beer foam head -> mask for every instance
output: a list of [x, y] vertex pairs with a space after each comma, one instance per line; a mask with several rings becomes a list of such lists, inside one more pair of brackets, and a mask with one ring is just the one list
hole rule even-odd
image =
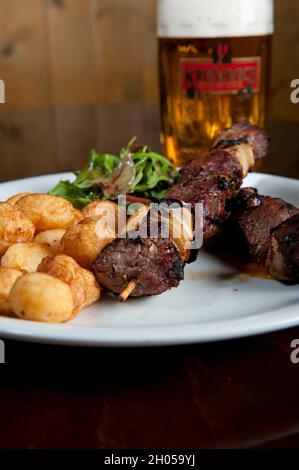
[[255, 36], [272, 34], [274, 30], [274, 0], [158, 0], [158, 37], [196, 37], [201, 38], [206, 37], [238, 37]]

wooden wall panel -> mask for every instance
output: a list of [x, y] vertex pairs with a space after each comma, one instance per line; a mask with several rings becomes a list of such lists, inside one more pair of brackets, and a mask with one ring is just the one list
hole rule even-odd
[[290, 95], [291, 91], [290, 86], [291, 81], [295, 78], [299, 78], [299, 0], [276, 0], [276, 30], [273, 43], [273, 67], [272, 88], [271, 105], [272, 116], [299, 122], [299, 105], [292, 104], [290, 100]]
[[[157, 73], [157, 44], [155, 31], [156, 17], [156, 0], [0, 0], [0, 74], [7, 84], [7, 107], [41, 107], [50, 105], [61, 106], [73, 106], [94, 104], [105, 105], [123, 102], [157, 102], [158, 96]], [[274, 116], [299, 120], [298, 108], [290, 103], [290, 81], [299, 76], [299, 28], [297, 19], [299, 15], [299, 2], [295, 0], [276, 0], [276, 33], [274, 37], [273, 57], [272, 110]]]
[[42, 107], [49, 106], [50, 102], [50, 87], [48, 70], [46, 40], [45, 31], [44, 0], [4, 0], [0, 0], [0, 77], [6, 82], [6, 95], [7, 107], [28, 107], [37, 106]]
[[[159, 125], [156, 23], [156, 0], [0, 0], [0, 78], [6, 82], [6, 105], [0, 105], [0, 158], [3, 163], [0, 173], [0, 180], [79, 167], [92, 147], [107, 151], [117, 151], [133, 135], [137, 135], [141, 142], [149, 143], [155, 148], [159, 148]], [[299, 123], [299, 106], [290, 103], [290, 83], [293, 78], [299, 78], [299, 0], [276, 0], [276, 30], [273, 48], [273, 74], [271, 99], [272, 115], [275, 119], [274, 133], [285, 141], [291, 137], [287, 128], [293, 129]], [[298, 141], [294, 138], [287, 151], [294, 156], [288, 158], [289, 173], [296, 167], [298, 159]]]
[[96, 148], [100, 151], [109, 151], [118, 153], [122, 147], [126, 145], [135, 135], [138, 139], [138, 142], [142, 144], [149, 144], [158, 151], [160, 149], [159, 138], [159, 131], [160, 125], [157, 111], [158, 109], [155, 103], [117, 103], [110, 105], [97, 107], [97, 128], [96, 133], [97, 137], [96, 144]]
[[48, 108], [39, 108], [37, 109], [26, 109], [20, 110], [14, 109], [2, 110], [0, 113], [0, 159], [1, 163], [0, 172], [0, 181], [15, 179], [43, 174], [52, 173], [57, 171], [58, 165], [57, 151], [55, 137], [55, 128], [53, 122], [53, 111]]
[[158, 96], [157, 79], [157, 51], [156, 28], [156, 0], [150, 0], [140, 1], [136, 0], [91, 0], [92, 6], [94, 57], [96, 80], [96, 102], [103, 104], [122, 102], [151, 101], [156, 101]]
[[93, 63], [93, 51], [91, 29], [91, 13], [89, 0], [46, 0], [46, 9], [47, 23], [45, 33], [47, 38], [49, 50], [50, 74], [52, 89], [53, 105], [58, 106], [68, 106], [94, 103], [95, 97]]
[[103, 104], [125, 101], [135, 101], [142, 100], [142, 50], [140, 40], [141, 24], [142, 22], [139, 16], [140, 5], [145, 3], [134, 0], [91, 0], [92, 8], [92, 12], [94, 55], [96, 86], [96, 91], [95, 100]]
[[97, 111], [94, 106], [81, 106], [76, 108], [64, 107], [55, 109], [56, 138], [57, 152], [57, 167], [56, 171], [70, 171], [82, 168], [88, 157], [90, 150], [97, 147], [96, 118]]
[[140, 13], [141, 18], [140, 19], [141, 37], [142, 45], [142, 63], [143, 97], [146, 102], [158, 102], [158, 72], [157, 68], [158, 64], [156, 28], [156, 23], [157, 5], [155, 0], [148, 0], [143, 3], [139, 2], [140, 6], [142, 3], [142, 9]]

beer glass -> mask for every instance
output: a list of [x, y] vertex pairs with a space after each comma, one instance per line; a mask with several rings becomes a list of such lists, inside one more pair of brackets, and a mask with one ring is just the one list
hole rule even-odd
[[221, 130], [245, 119], [254, 124], [264, 126], [266, 119], [270, 76], [271, 56], [271, 40], [274, 29], [274, 7], [273, 0], [158, 0], [158, 29], [161, 114], [162, 126], [161, 139], [166, 155], [178, 166], [195, 157], [199, 158], [210, 145], [217, 133]]

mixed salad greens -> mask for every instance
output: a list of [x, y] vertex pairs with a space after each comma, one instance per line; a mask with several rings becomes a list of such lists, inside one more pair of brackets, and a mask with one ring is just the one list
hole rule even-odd
[[60, 181], [49, 193], [69, 200], [76, 207], [80, 209], [94, 200], [99, 199], [116, 199], [120, 195], [130, 195], [137, 198], [139, 197], [152, 199], [164, 197], [169, 187], [177, 181], [179, 174], [177, 170], [168, 159], [150, 150], [147, 146], [143, 147], [135, 145], [135, 137], [126, 148], [122, 149], [119, 156], [108, 154], [100, 154], [92, 150], [89, 158], [83, 170], [75, 173], [76, 178], [73, 182], [69, 181]]

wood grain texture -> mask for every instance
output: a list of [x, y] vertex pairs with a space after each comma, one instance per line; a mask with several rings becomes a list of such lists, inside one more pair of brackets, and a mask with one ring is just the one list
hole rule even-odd
[[125, 101], [134, 101], [142, 99], [142, 51], [140, 39], [140, 21], [139, 14], [140, 6], [143, 2], [138, 3], [134, 0], [123, 0], [120, 2], [117, 0], [92, 0], [92, 12], [94, 55], [96, 86], [96, 101], [104, 104]]
[[[95, 104], [104, 105], [120, 102], [158, 102], [157, 71], [157, 45], [155, 29], [156, 19], [156, 0], [26, 0], [26, 8], [23, 0], [0, 0], [0, 74], [7, 84], [7, 107], [44, 107], [50, 104], [58, 106], [74, 106]], [[290, 102], [290, 83], [292, 79], [299, 78], [299, 24], [297, 20], [299, 13], [299, 3], [294, 0], [276, 0], [276, 33], [274, 37], [272, 95], [272, 112], [275, 117], [299, 121], [299, 109]]]
[[90, 4], [90, 0], [65, 0], [62, 2], [50, 1], [48, 0], [45, 5], [46, 15], [46, 25], [45, 34], [48, 46], [50, 77], [52, 88], [52, 104], [55, 106], [69, 106], [93, 103], [95, 98], [95, 90], [93, 62], [93, 48], [91, 32], [91, 25]]
[[[95, 147], [103, 151], [117, 152], [133, 135], [137, 135], [141, 142], [150, 143], [154, 148], [159, 149], [159, 121], [156, 24], [156, 0], [25, 0], [13, 0], [0, 0], [0, 77], [6, 82], [6, 105], [0, 105], [0, 147], [1, 157], [4, 162], [0, 176], [1, 180], [14, 178], [52, 171], [60, 171], [81, 166], [91, 148]], [[299, 77], [298, 46], [299, 24], [297, 20], [299, 12], [299, 2], [292, 0], [276, 0], [276, 34], [274, 38], [273, 71], [271, 106], [272, 121], [269, 133], [273, 135], [272, 158], [265, 162], [266, 170], [291, 176], [298, 166], [299, 156], [298, 128], [299, 118], [299, 106], [290, 103], [290, 83], [293, 78]], [[284, 143], [284, 168], [281, 170], [281, 138]]]
[[24, 0], [1, 0], [0, 5], [0, 73], [1, 79], [6, 83], [6, 108], [39, 106], [46, 107], [50, 105], [51, 87], [49, 79], [49, 66], [47, 54], [46, 34], [44, 8], [44, 0], [29, 0], [24, 8]]
[[299, 79], [299, 4], [297, 0], [278, 0], [275, 2], [276, 8], [276, 30], [273, 42], [273, 65], [272, 82], [271, 105], [271, 112], [272, 116], [297, 122], [299, 122], [299, 105], [292, 104], [290, 98], [291, 91], [290, 84], [293, 79]]
[[290, 341], [299, 336], [299, 329], [295, 328], [288, 331], [246, 339], [199, 345], [181, 347], [138, 349], [69, 348], [6, 342], [6, 356], [8, 363], [0, 375], [0, 412], [3, 425], [0, 429], [0, 448], [104, 448], [108, 449], [153, 448], [260, 448], [299, 447], [299, 383], [298, 366], [290, 362]]

